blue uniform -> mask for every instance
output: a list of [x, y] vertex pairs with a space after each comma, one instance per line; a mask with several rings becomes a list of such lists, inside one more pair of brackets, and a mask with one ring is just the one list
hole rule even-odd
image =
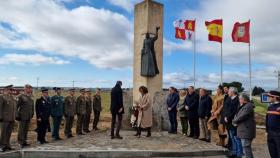
[[53, 120], [52, 138], [57, 139], [61, 138], [59, 136], [59, 130], [63, 114], [64, 110], [63, 111], [64, 107], [63, 109], [64, 104], [64, 100], [63, 96], [60, 96], [56, 95], [51, 98], [51, 109], [50, 107], [51, 112], [51, 116]]
[[48, 127], [49, 123], [50, 109], [51, 102], [50, 104], [50, 100], [51, 99], [42, 97], [36, 100], [36, 104], [35, 109], [36, 109], [37, 125], [38, 126], [37, 129], [38, 135], [37, 140], [41, 142], [42, 143], [46, 142], [45, 137]]
[[273, 103], [275, 104], [271, 104], [268, 108], [268, 111], [266, 117], [266, 129], [268, 134], [267, 136], [267, 140], [269, 151], [271, 158], [279, 158], [280, 156], [280, 103]]

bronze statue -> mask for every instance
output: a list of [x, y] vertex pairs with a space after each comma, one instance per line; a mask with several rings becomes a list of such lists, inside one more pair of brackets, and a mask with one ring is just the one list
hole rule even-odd
[[[158, 31], [160, 28], [161, 27], [156, 27], [156, 34], [150, 33], [145, 33], [146, 37], [144, 40], [143, 48], [141, 52], [141, 76], [149, 77], [153, 77], [159, 74], [159, 70], [157, 64], [156, 56], [154, 46], [155, 41], [158, 39]], [[154, 37], [150, 37], [150, 35], [154, 35]]]

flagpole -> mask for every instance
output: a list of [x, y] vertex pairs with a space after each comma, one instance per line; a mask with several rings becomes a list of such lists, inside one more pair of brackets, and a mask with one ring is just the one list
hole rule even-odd
[[221, 85], [223, 85], [223, 52], [222, 41], [221, 44]]
[[252, 100], [252, 78], [251, 63], [251, 54], [250, 45], [250, 41], [248, 45], [249, 47], [249, 89], [250, 87], [249, 91], [250, 95], [250, 100]]
[[[194, 48], [193, 61], [193, 65], [194, 63], [193, 67], [194, 71], [193, 69], [193, 74], [194, 76], [193, 77], [194, 87], [196, 87], [196, 34], [194, 30], [194, 43], [193, 44]], [[196, 19], [195, 20], [196, 22]]]

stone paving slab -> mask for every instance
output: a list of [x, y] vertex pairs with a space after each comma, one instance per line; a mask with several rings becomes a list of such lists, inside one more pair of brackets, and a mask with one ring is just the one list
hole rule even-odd
[[224, 157], [225, 149], [217, 146], [215, 144], [203, 142], [198, 140], [192, 139], [182, 135], [178, 134], [179, 135], [169, 134], [166, 132], [153, 132], [152, 137], [148, 138], [145, 137], [146, 133], [144, 132], [141, 138], [134, 137], [135, 131], [121, 131], [121, 135], [125, 138], [122, 140], [115, 139], [111, 140], [110, 137], [109, 131], [99, 131], [97, 132], [92, 132], [86, 135], [82, 136], [77, 136], [73, 138], [60, 141], [51, 142], [51, 143], [43, 145], [39, 145], [14, 152], [13, 155], [7, 153], [3, 155], [0, 154], [0, 158], [4, 157], [8, 158], [8, 156], [12, 158], [16, 157], [20, 154], [22, 158], [54, 158], [58, 157], [77, 158], [101, 158], [105, 157], [120, 158], [126, 158], [131, 157], [135, 158], [146, 157], [208, 157], [206, 156]]

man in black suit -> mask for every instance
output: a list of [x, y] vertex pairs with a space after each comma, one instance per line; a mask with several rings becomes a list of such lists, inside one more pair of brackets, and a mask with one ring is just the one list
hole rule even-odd
[[36, 100], [36, 104], [35, 109], [36, 107], [37, 126], [37, 131], [38, 135], [37, 140], [42, 144], [48, 143], [45, 139], [46, 133], [48, 129], [50, 113], [50, 108], [51, 104], [50, 99], [48, 95], [48, 89], [44, 88], [42, 88], [41, 93], [42, 91], [42, 96], [38, 99]]
[[[121, 88], [122, 84], [122, 82], [118, 80], [114, 88], [112, 88], [111, 93], [111, 106], [110, 108], [112, 116], [111, 129], [111, 139], [117, 138], [118, 139], [123, 139], [119, 134], [119, 132], [121, 127], [122, 121], [122, 117], [124, 113], [123, 100], [123, 92]], [[116, 118], [118, 118], [118, 122], [116, 131], [116, 135], [114, 130], [116, 122]]]
[[188, 89], [188, 94], [185, 99], [185, 108], [188, 112], [189, 116], [190, 132], [190, 133], [189, 137], [193, 137], [194, 139], [198, 139], [200, 134], [199, 129], [199, 119], [198, 114], [199, 100], [199, 96], [195, 91], [194, 87], [192, 86], [191, 85]]

